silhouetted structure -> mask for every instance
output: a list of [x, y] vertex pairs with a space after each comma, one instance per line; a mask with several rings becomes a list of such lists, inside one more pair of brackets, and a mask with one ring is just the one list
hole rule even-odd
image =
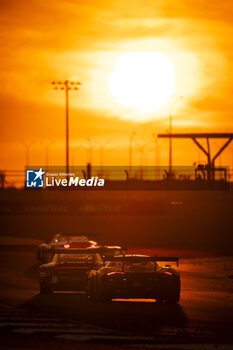
[[[220, 155], [228, 145], [229, 145], [233, 138], [233, 133], [178, 133], [172, 134], [169, 133], [165, 134], [159, 134], [158, 137], [163, 138], [189, 138], [193, 140], [194, 142], [202, 151], [207, 157], [207, 166], [206, 164], [207, 179], [208, 181], [216, 179], [215, 178], [215, 171], [218, 171], [215, 167], [215, 161]], [[213, 138], [227, 139], [227, 140], [224, 144], [215, 155], [215, 156], [211, 158], [211, 155], [209, 139], [210, 139]], [[199, 143], [198, 138], [206, 139], [207, 145], [207, 150]]]
[[5, 186], [5, 174], [2, 172], [0, 172], [0, 188], [4, 188]]

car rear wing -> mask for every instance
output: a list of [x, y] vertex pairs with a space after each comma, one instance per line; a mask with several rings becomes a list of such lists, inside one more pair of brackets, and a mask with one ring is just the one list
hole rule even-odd
[[133, 262], [147, 261], [158, 262], [176, 262], [176, 265], [179, 266], [179, 258], [177, 257], [164, 257], [166, 256], [161, 257], [159, 256], [151, 257], [131, 256], [126, 256], [122, 255], [124, 256], [116, 256], [110, 257], [105, 261], [120, 261], [124, 262], [128, 261]]

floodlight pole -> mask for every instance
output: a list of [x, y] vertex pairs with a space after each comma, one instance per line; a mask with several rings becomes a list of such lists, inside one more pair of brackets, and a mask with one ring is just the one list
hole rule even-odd
[[133, 153], [133, 141], [136, 134], [136, 133], [137, 132], [133, 131], [130, 137], [129, 144], [129, 174], [131, 179], [132, 175], [132, 169]]
[[104, 149], [106, 148], [104, 148], [108, 143], [109, 145], [109, 140], [107, 140], [103, 142], [102, 143], [97, 140], [97, 141], [94, 142], [99, 146], [100, 156], [100, 166], [102, 176], [104, 172]]
[[[169, 173], [171, 176], [172, 172], [172, 138], [170, 135], [169, 140]], [[172, 113], [170, 113], [169, 120], [169, 133], [171, 136], [172, 132]]]
[[[157, 177], [157, 169], [158, 171], [158, 176], [160, 173], [160, 169], [159, 171], [160, 163], [160, 156], [159, 152], [160, 154], [158, 139], [157, 134], [156, 136], [153, 132], [152, 136], [154, 145], [155, 159], [154, 157], [155, 161], [155, 180]], [[157, 168], [158, 166], [158, 170]]]
[[45, 146], [45, 167], [46, 171], [48, 171], [49, 163], [49, 147], [55, 143], [53, 139], [52, 141], [51, 141], [47, 143], [40, 142], [41, 144], [41, 145]]
[[[69, 180], [69, 134], [69, 90], [78, 90], [80, 89], [76, 86], [79, 85], [81, 85], [81, 83], [68, 80], [63, 81], [65, 82], [58, 81], [60, 82], [56, 82], [54, 81], [50, 84], [55, 85], [54, 89], [57, 90], [64, 90], [65, 92], [65, 105], [66, 123], [66, 166], [67, 180]], [[74, 85], [74, 87], [71, 86]]]
[[[170, 135], [169, 140], [169, 173], [172, 177], [172, 138]], [[169, 119], [169, 134], [172, 135], [172, 125], [173, 111], [171, 108]], [[183, 99], [183, 96], [179, 96], [175, 98], [174, 105], [179, 99]], [[173, 107], [174, 109], [174, 106]]]
[[[69, 172], [69, 90], [68, 81], [65, 81], [65, 88], [66, 106], [66, 173], [68, 174]], [[67, 176], [68, 179], [68, 175]]]
[[26, 166], [28, 169], [29, 165], [29, 157], [30, 149], [36, 142], [34, 141], [30, 143], [27, 143], [21, 142], [24, 147], [25, 147], [26, 153]]

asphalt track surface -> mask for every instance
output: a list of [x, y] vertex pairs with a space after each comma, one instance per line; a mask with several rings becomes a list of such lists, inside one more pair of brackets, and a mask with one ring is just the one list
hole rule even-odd
[[157, 303], [153, 300], [117, 300], [107, 303], [87, 301], [85, 294], [81, 292], [55, 293], [51, 295], [40, 295], [38, 287], [38, 266], [35, 259], [34, 253], [12, 252], [1, 252], [0, 259], [0, 285], [0, 330], [1, 336], [0, 349], [97, 349], [149, 348], [164, 349], [233, 349], [233, 257], [182, 260], [180, 265], [182, 288], [180, 303], [175, 305], [163, 303]]

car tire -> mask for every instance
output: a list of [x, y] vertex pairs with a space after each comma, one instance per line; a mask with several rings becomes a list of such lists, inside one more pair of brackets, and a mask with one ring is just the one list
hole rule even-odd
[[37, 251], [36, 256], [38, 262], [41, 263], [42, 260], [40, 251], [39, 247], [37, 247]]
[[87, 288], [86, 293], [86, 297], [88, 301], [90, 301], [94, 300], [94, 285], [92, 280], [88, 280]]
[[51, 286], [47, 284], [43, 283], [45, 282], [40, 282], [40, 294], [51, 294], [52, 292]]
[[180, 279], [179, 279], [173, 283], [168, 290], [169, 292], [163, 295], [157, 297], [156, 300], [158, 302], [165, 302], [173, 304], [178, 303], [180, 299]]
[[98, 301], [105, 302], [109, 302], [111, 301], [111, 297], [107, 292], [103, 290], [103, 288], [98, 285], [97, 284], [97, 288], [95, 298]]

